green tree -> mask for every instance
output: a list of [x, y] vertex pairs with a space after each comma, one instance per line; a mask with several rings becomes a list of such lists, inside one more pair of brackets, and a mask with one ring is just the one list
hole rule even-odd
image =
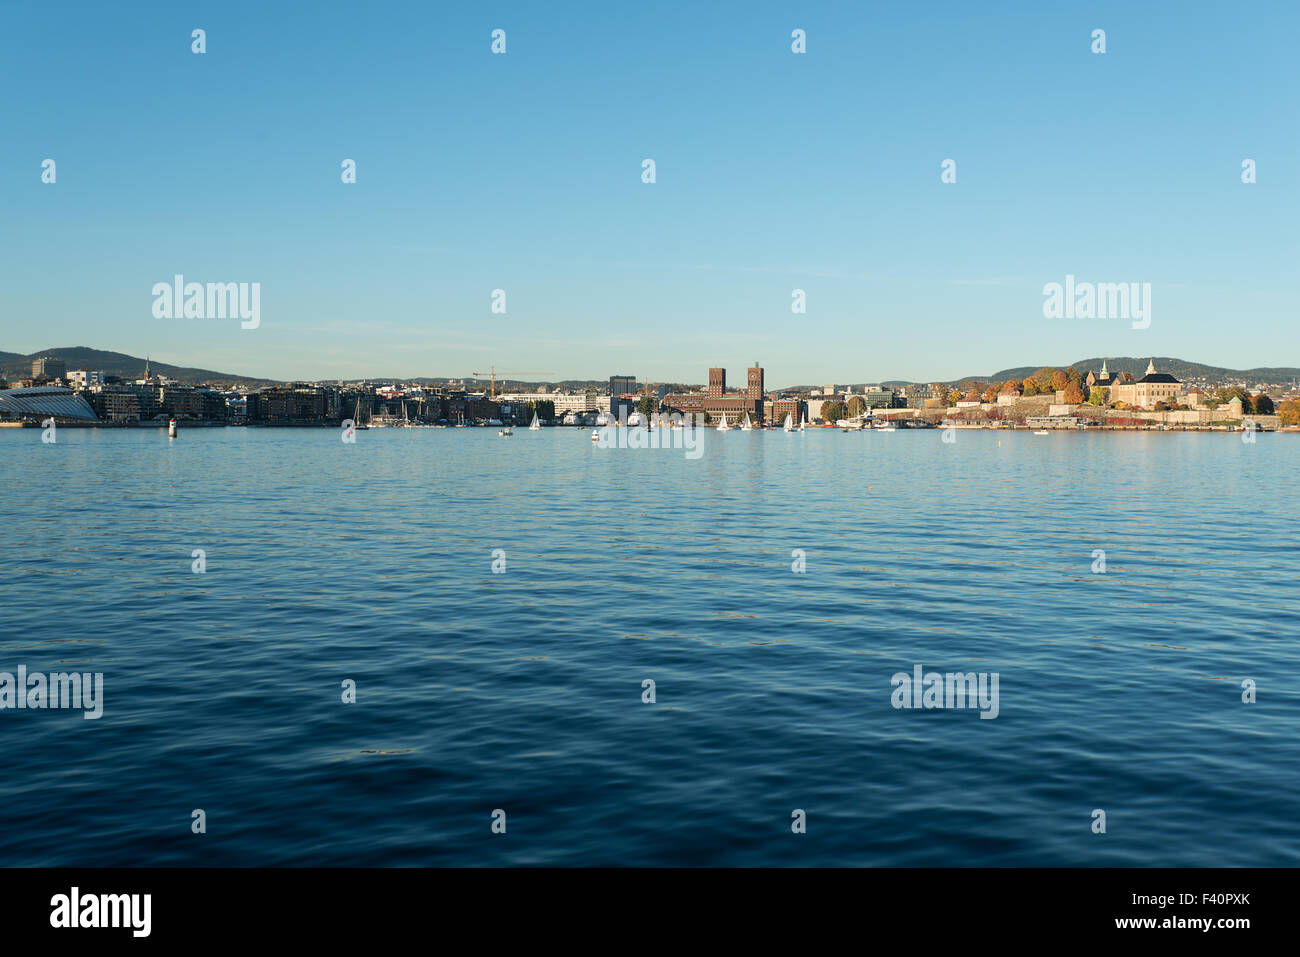
[[835, 400], [823, 404], [821, 412], [821, 417], [824, 422], [833, 424], [840, 419], [846, 418], [847, 408], [845, 403]]
[[649, 395], [644, 395], [638, 401], [636, 405], [636, 410], [644, 416], [648, 417], [657, 410], [657, 401], [656, 397]]
[[1274, 411], [1274, 406], [1270, 397], [1266, 394], [1262, 393], [1251, 398], [1250, 412], [1254, 414], [1272, 414]]
[[1098, 406], [1104, 406], [1108, 403], [1109, 397], [1109, 388], [1103, 387], [1093, 386], [1088, 401], [1092, 404]]

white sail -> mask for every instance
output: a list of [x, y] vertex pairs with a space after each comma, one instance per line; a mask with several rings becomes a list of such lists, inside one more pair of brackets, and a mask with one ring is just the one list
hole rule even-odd
[[746, 412], [744, 420], [740, 428], [745, 431], [750, 431], [753, 427], [751, 423], [748, 414]]
[[533, 431], [540, 430], [541, 428], [537, 414], [535, 413], [531, 423], [528, 429]]
[[792, 432], [794, 429], [792, 415], [788, 414], [787, 415], [784, 422], [784, 431], [788, 432]]
[[721, 419], [720, 423], [717, 428], [718, 431], [727, 431], [731, 427], [729, 427], [725, 413], [721, 415]]

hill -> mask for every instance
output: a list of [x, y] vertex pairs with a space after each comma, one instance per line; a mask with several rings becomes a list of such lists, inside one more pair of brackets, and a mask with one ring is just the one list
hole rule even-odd
[[[143, 376], [146, 360], [121, 353], [101, 350], [83, 346], [45, 349], [28, 355], [0, 351], [0, 375], [11, 381], [31, 375], [32, 360], [39, 357], [51, 357], [63, 360], [69, 370], [80, 369], [95, 370], [125, 378], [135, 379]], [[174, 379], [183, 384], [196, 385], [202, 383], [226, 384], [241, 383], [256, 385], [268, 385], [275, 381], [198, 368], [177, 366], [151, 359], [149, 363], [151, 372]]]
[[[1184, 360], [1173, 357], [1154, 357], [1156, 368], [1161, 372], [1172, 374], [1181, 381], [1199, 380], [1283, 383], [1300, 377], [1300, 368], [1288, 367], [1259, 367], [1243, 370], [1237, 370]], [[1110, 373], [1116, 374], [1131, 373], [1135, 379], [1143, 375], [1153, 357], [1096, 357], [1076, 361], [1060, 368], [1074, 367], [1085, 374], [1089, 371], [1099, 371], [1104, 361]], [[1042, 366], [1027, 366], [999, 371], [989, 376], [975, 376], [960, 380], [964, 382], [973, 379], [988, 382], [1014, 378], [1021, 379], [1038, 371]]]

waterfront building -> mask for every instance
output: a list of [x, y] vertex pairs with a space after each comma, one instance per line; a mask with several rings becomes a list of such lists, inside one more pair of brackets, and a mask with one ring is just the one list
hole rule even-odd
[[120, 387], [108, 387], [91, 390], [85, 397], [100, 419], [109, 422], [121, 422], [138, 421], [140, 417], [140, 409], [138, 397], [134, 391]]
[[686, 414], [705, 412], [713, 421], [725, 416], [729, 422], [740, 422], [748, 414], [754, 425], [764, 421], [764, 396], [762, 390], [764, 379], [764, 370], [756, 364], [747, 370], [747, 385], [745, 394], [735, 393], [727, 394], [725, 389], [726, 377], [725, 368], [715, 367], [709, 369], [708, 389], [706, 393], [687, 393], [665, 394], [662, 401], [664, 408]]
[[82, 396], [73, 390], [60, 387], [38, 386], [0, 391], [0, 419], [6, 420], [41, 419], [52, 416], [56, 421], [67, 420], [95, 421], [97, 417], [93, 409]]
[[1133, 382], [1116, 382], [1110, 386], [1109, 402], [1122, 402], [1141, 408], [1151, 408], [1158, 402], [1177, 402], [1181, 393], [1181, 384], [1172, 374], [1156, 372], [1152, 358], [1143, 377]]

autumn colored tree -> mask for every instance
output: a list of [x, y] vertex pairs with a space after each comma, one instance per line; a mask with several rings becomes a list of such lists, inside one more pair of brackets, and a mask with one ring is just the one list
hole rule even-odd
[[822, 404], [821, 417], [823, 421], [832, 424], [841, 419], [845, 418], [847, 409], [845, 403], [837, 400]]
[[1024, 379], [1022, 384], [1023, 394], [1026, 396], [1038, 395], [1042, 390], [1036, 377], [1031, 376]]
[[866, 404], [863, 398], [859, 396], [853, 396], [846, 404], [847, 417], [852, 418], [860, 416], [866, 410]]
[[982, 396], [982, 401], [986, 403], [993, 403], [997, 401], [998, 391], [995, 385], [990, 384], [984, 392]]
[[1250, 412], [1254, 414], [1272, 414], [1274, 411], [1274, 406], [1270, 397], [1266, 394], [1262, 393], [1251, 398]]
[[1064, 402], [1067, 404], [1080, 404], [1084, 402], [1083, 390], [1077, 385], [1068, 381], [1064, 391]]
[[1281, 424], [1287, 426], [1300, 426], [1300, 400], [1290, 399], [1280, 403], [1277, 410]]
[[1066, 389], [1070, 382], [1070, 378], [1064, 370], [1057, 369], [1052, 375], [1050, 380], [1053, 390], [1059, 391]]

